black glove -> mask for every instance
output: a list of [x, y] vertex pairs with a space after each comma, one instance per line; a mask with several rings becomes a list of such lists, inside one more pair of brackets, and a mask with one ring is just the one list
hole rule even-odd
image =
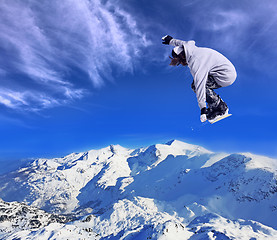
[[205, 122], [207, 119], [207, 117], [208, 111], [206, 107], [205, 107], [201, 109], [201, 113], [200, 120], [201, 122]]
[[162, 44], [164, 44], [169, 45], [170, 41], [174, 38], [168, 35], [167, 35], [163, 37], [162, 40], [163, 41]]
[[206, 107], [205, 107], [201, 109], [201, 115], [204, 114], [208, 114], [209, 112]]

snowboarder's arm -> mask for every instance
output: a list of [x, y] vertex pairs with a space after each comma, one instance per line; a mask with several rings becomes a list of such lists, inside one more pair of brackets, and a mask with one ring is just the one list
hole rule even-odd
[[187, 46], [187, 44], [194, 45], [195, 45], [195, 41], [191, 40], [192, 41], [186, 41], [175, 39], [174, 38], [170, 40], [169, 45], [176, 46], [174, 47], [179, 46]]
[[194, 75], [194, 80], [195, 90], [199, 107], [201, 111], [200, 120], [201, 122], [205, 122], [207, 119], [207, 114], [208, 112], [206, 108], [206, 84], [208, 76], [208, 74], [199, 73], [199, 71], [192, 75]]
[[192, 73], [194, 80], [195, 90], [198, 102], [198, 103], [200, 110], [205, 107], [206, 107], [206, 84], [208, 76], [208, 72], [198, 69], [197, 71], [192, 71]]
[[189, 42], [187, 41], [186, 41], [175, 39], [171, 36], [169, 35], [165, 35], [167, 36], [162, 37], [162, 41], [163, 41], [162, 43], [167, 45], [171, 45], [176, 47], [177, 46], [182, 46], [187, 43]]
[[172, 38], [174, 39], [171, 39], [170, 43], [169, 41], [169, 45], [176, 46], [174, 47], [178, 46], [182, 46], [187, 42], [185, 41], [184, 41], [176, 39]]

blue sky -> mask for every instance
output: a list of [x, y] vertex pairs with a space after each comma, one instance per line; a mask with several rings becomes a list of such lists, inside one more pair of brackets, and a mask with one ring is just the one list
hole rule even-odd
[[[277, 116], [276, 98], [277, 82], [277, 4], [275, 0], [260, 1], [256, 0], [235, 1], [205, 0], [164, 0], [148, 1], [144, 0], [112, 1], [90, 0], [46, 1], [16, 1], [2, 0], [0, 6], [0, 76], [1, 80], [0, 91], [0, 161], [9, 161], [34, 157], [59, 157], [70, 153], [103, 147], [112, 144], [119, 144], [126, 147], [137, 147], [166, 142], [172, 139], [176, 139], [203, 146], [214, 151], [239, 152], [251, 152], [277, 158], [276, 120]], [[206, 123], [202, 124], [199, 119], [199, 110], [195, 95], [190, 88], [192, 78], [188, 69], [180, 66], [175, 68], [168, 65], [171, 47], [162, 45], [161, 37], [167, 34], [185, 40], [195, 40], [197, 46], [209, 47], [218, 50], [230, 59], [237, 69], [238, 77], [235, 83], [231, 86], [217, 91], [229, 106], [232, 117], [213, 125]]]

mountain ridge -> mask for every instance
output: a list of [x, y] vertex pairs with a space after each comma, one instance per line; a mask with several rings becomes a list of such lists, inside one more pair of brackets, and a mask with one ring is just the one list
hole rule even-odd
[[[175, 140], [163, 144], [156, 144], [145, 148], [131, 149], [125, 148], [119, 145], [111, 145], [105, 148], [79, 153], [73, 153], [61, 158], [45, 159], [36, 159], [28, 165], [15, 171], [0, 176], [0, 197], [5, 201], [19, 201], [51, 213], [60, 214], [69, 214], [80, 219], [91, 216], [91, 220], [84, 223], [80, 220], [72, 224], [78, 226], [88, 225], [83, 229], [90, 228], [93, 233], [93, 237], [98, 236], [102, 239], [123, 236], [129, 237], [138, 234], [144, 236], [154, 234], [158, 240], [167, 233], [162, 231], [169, 226], [173, 235], [183, 234], [188, 240], [193, 235], [188, 226], [193, 220], [211, 213], [210, 219], [221, 222], [230, 221], [230, 224], [248, 224], [255, 234], [254, 225], [247, 220], [263, 223], [261, 229], [265, 229], [265, 225], [271, 227], [269, 233], [275, 235], [276, 224], [277, 196], [277, 160], [248, 153], [229, 154], [225, 153], [214, 153], [200, 146], [190, 144]], [[243, 219], [248, 223], [237, 222], [238, 219]], [[207, 236], [214, 233], [205, 230]], [[70, 225], [66, 224], [61, 228], [66, 229]], [[113, 221], [116, 225], [109, 229]], [[216, 233], [216, 225], [212, 228]], [[119, 227], [120, 222], [125, 228]], [[117, 216], [115, 220], [112, 216]], [[175, 228], [175, 224], [180, 227]], [[102, 231], [99, 226], [103, 227]]]

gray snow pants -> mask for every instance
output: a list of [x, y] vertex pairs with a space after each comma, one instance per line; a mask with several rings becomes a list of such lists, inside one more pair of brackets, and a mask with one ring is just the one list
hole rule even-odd
[[[221, 86], [215, 81], [213, 77], [209, 75], [206, 84], [206, 100], [208, 107], [209, 108], [213, 108], [218, 106], [221, 100], [222, 101], [223, 101], [218, 94], [217, 95], [214, 91], [214, 89], [217, 89], [223, 87]], [[196, 92], [194, 82], [192, 82], [191, 87], [194, 92]]]

